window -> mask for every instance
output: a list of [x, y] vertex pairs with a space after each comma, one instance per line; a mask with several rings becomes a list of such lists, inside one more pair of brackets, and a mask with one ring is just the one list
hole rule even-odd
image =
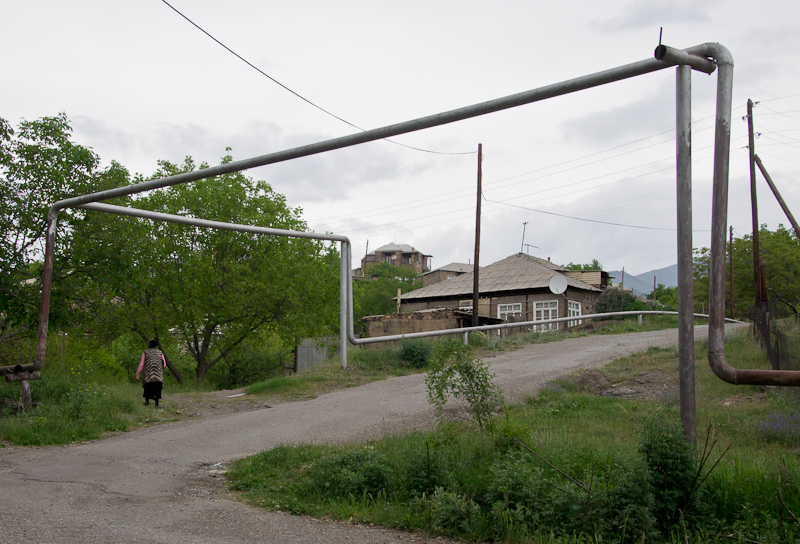
[[506, 319], [508, 315], [520, 315], [522, 312], [522, 307], [521, 303], [514, 303], [510, 304], [498, 304], [498, 319]]
[[[572, 301], [568, 301], [568, 317], [577, 317], [582, 315], [581, 306], [581, 302]], [[582, 320], [568, 321], [568, 327], [573, 327], [582, 324]]]
[[[557, 318], [558, 316], [558, 301], [534, 302], [534, 321], [539, 321]], [[534, 330], [539, 332], [543, 331], [558, 330], [558, 323], [547, 323], [549, 324], [538, 325], [534, 326]]]

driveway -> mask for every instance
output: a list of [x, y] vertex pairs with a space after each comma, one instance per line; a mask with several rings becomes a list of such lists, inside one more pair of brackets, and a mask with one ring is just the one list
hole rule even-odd
[[[327, 394], [308, 401], [279, 404], [271, 408], [244, 412], [211, 419], [183, 421], [119, 434], [107, 439], [62, 447], [0, 449], [0, 496], [3, 512], [0, 522], [0, 542], [65, 543], [299, 543], [418, 543], [426, 540], [422, 535], [258, 510], [227, 498], [224, 486], [214, 476], [213, 466], [248, 456], [283, 443], [310, 442], [334, 442], [376, 438], [388, 432], [430, 427], [434, 422], [433, 409], [427, 404], [423, 374], [385, 380]], [[487, 359], [510, 400], [521, 400], [558, 375], [602, 364], [652, 346], [665, 347], [677, 344], [677, 329], [612, 336], [593, 336], [528, 346]], [[706, 327], [696, 327], [696, 337], [705, 336]]]

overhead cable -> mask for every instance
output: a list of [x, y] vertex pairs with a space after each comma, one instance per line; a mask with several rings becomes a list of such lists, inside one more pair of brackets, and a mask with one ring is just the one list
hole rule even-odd
[[[362, 132], [366, 132], [366, 130], [354, 124], [324, 108], [308, 99], [271, 76], [234, 51], [197, 24], [165, 0], [161, 1], [188, 22], [230, 53], [256, 71], [284, 89], [315, 108], [336, 119]], [[396, 141], [384, 138], [384, 140], [394, 144], [414, 150], [428, 153], [450, 155], [466, 155], [478, 153], [477, 151], [461, 152], [446, 152], [429, 150], [400, 143]]]

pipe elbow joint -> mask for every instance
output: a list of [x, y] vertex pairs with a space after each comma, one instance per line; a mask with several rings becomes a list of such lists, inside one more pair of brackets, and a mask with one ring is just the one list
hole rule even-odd
[[659, 45], [655, 50], [654, 55], [656, 59], [671, 65], [688, 65], [693, 69], [707, 74], [711, 74], [715, 71], [717, 66], [715, 62], [706, 57], [711, 55], [705, 55], [688, 50], [682, 50], [663, 45]]

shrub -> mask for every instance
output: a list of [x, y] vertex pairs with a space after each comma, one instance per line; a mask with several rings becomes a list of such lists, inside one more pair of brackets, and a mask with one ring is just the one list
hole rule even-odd
[[685, 438], [679, 423], [667, 420], [663, 417], [656, 417], [644, 423], [638, 450], [643, 454], [652, 483], [654, 502], [653, 512], [660, 528], [668, 533], [669, 529], [680, 521], [680, 511], [684, 512], [696, 502], [697, 494], [693, 494], [697, 465], [693, 447]]
[[646, 302], [630, 292], [617, 287], [608, 287], [600, 296], [595, 304], [595, 309], [596, 313], [607, 313], [612, 312], [649, 310], [649, 306]]
[[327, 496], [342, 498], [350, 496], [357, 497], [367, 496], [376, 497], [382, 492], [388, 495], [392, 489], [392, 477], [393, 471], [385, 457], [381, 454], [367, 448], [354, 451], [331, 455], [317, 464], [311, 469], [310, 486], [309, 491], [321, 493]]
[[425, 380], [429, 403], [434, 405], [440, 418], [449, 397], [466, 402], [469, 410], [481, 429], [488, 423], [495, 410], [503, 401], [502, 391], [493, 381], [494, 375], [489, 370], [489, 364], [473, 356], [470, 348], [452, 339], [448, 339], [438, 344], [434, 351], [432, 366]]
[[423, 338], [412, 338], [402, 340], [400, 352], [400, 358], [407, 363], [413, 368], [427, 368], [429, 364], [430, 358], [433, 351], [433, 346], [431, 342]]

